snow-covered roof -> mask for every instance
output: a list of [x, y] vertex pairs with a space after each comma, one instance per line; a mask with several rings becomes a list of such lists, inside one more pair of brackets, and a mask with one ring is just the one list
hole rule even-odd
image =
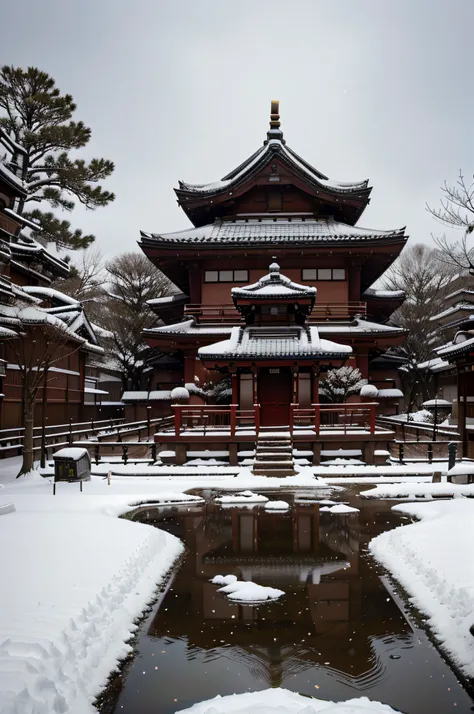
[[456, 334], [454, 340], [449, 344], [436, 349], [437, 355], [448, 357], [453, 357], [467, 352], [474, 351], [474, 332], [470, 331], [461, 331]]
[[142, 331], [143, 333], [150, 336], [164, 334], [164, 335], [181, 334], [193, 335], [197, 336], [202, 335], [230, 335], [232, 328], [231, 326], [226, 326], [198, 325], [195, 319], [194, 318], [170, 325], [166, 325], [154, 328], [148, 328]]
[[48, 299], [57, 301], [58, 302], [69, 305], [78, 305], [79, 301], [55, 289], [41, 286], [23, 286], [23, 290], [28, 294], [44, 300]]
[[276, 154], [288, 165], [302, 173], [314, 183], [340, 193], [348, 193], [368, 188], [368, 180], [353, 182], [339, 182], [330, 179], [309, 164], [284, 143], [281, 133], [273, 134], [269, 133], [269, 138], [258, 150], [239, 166], [220, 180], [205, 184], [193, 184], [180, 181], [179, 186], [182, 191], [199, 194], [206, 194], [224, 191], [240, 183], [255, 170], [259, 169], [275, 159]]
[[36, 240], [22, 232], [16, 239], [9, 244], [12, 256], [16, 257], [18, 261], [22, 262], [29, 256], [34, 256], [38, 261], [47, 263], [51, 266], [54, 266], [56, 272], [64, 276], [68, 275], [70, 270], [69, 265], [63, 260], [55, 256]]
[[301, 285], [293, 282], [287, 277], [280, 273], [280, 266], [276, 263], [272, 263], [269, 267], [269, 273], [258, 280], [257, 283], [241, 287], [232, 288], [231, 293], [234, 300], [242, 298], [250, 298], [248, 299], [262, 298], [266, 299], [270, 298], [278, 300], [285, 299], [297, 300], [299, 298], [310, 298], [314, 302], [316, 294], [316, 288], [311, 286]]
[[332, 333], [338, 334], [367, 333], [365, 334], [377, 333], [394, 334], [392, 335], [403, 334], [405, 329], [394, 326], [376, 323], [360, 318], [356, 318], [349, 323], [343, 324], [334, 324], [329, 322], [319, 325], [318, 328], [320, 334], [325, 334]]
[[431, 317], [430, 316], [430, 321], [436, 321], [455, 313], [460, 312], [474, 312], [474, 299], [472, 303], [459, 303]]
[[427, 369], [433, 372], [439, 372], [453, 367], [453, 365], [439, 357], [437, 357], [418, 364], [418, 368], [424, 370], [422, 369]]
[[255, 359], [259, 358], [272, 359], [290, 358], [307, 359], [330, 357], [345, 357], [352, 352], [352, 348], [319, 338], [318, 328], [314, 327], [305, 328], [297, 326], [291, 327], [233, 327], [230, 339], [202, 347], [198, 351], [198, 357], [206, 359]]
[[26, 196], [28, 192], [26, 184], [18, 177], [15, 174], [6, 164], [3, 160], [0, 159], [0, 179], [16, 190], [21, 196]]
[[127, 390], [129, 391], [124, 391], [121, 398], [122, 402], [141, 401], [145, 402], [148, 401], [163, 401], [170, 400], [171, 396], [171, 390], [153, 390], [149, 391], [141, 390]]
[[87, 448], [73, 447], [67, 447], [57, 451], [53, 455], [53, 459], [70, 459], [76, 461], [85, 456], [90, 457]]
[[9, 208], [3, 208], [4, 212], [18, 222], [39, 232], [41, 232], [41, 227], [38, 223], [27, 218], [21, 215]]
[[189, 244], [212, 245], [217, 243], [228, 244], [251, 243], [255, 244], [284, 243], [289, 241], [293, 244], [301, 244], [363, 241], [363, 242], [381, 239], [404, 239], [404, 229], [383, 231], [354, 226], [328, 219], [301, 216], [294, 218], [269, 216], [267, 217], [220, 219], [211, 224], [166, 234], [141, 233], [143, 239], [163, 244]]
[[151, 307], [155, 306], [164, 307], [176, 304], [180, 304], [181, 302], [185, 302], [189, 297], [185, 294], [181, 292], [175, 294], [152, 299], [147, 301], [147, 305]]
[[368, 298], [394, 299], [398, 300], [406, 298], [406, 294], [404, 290], [382, 290], [370, 288], [363, 293], [363, 297]]
[[90, 387], [85, 387], [84, 392], [90, 394], [109, 394], [109, 392], [104, 390], [99, 389]]
[[[375, 323], [360, 318], [356, 318], [349, 323], [337, 323], [325, 322], [318, 325], [318, 330], [320, 335], [336, 335], [368, 334], [379, 333], [388, 336], [402, 334], [406, 331], [403, 328]], [[196, 337], [209, 335], [224, 336], [230, 336], [232, 329], [231, 325], [223, 326], [205, 325], [198, 324], [193, 318], [177, 323], [154, 328], [145, 329], [143, 333], [150, 336], [157, 335], [187, 335]]]

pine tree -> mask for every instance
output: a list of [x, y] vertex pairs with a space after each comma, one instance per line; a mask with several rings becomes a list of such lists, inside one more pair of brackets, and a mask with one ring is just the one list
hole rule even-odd
[[350, 395], [359, 393], [361, 388], [368, 382], [363, 378], [359, 369], [348, 366], [344, 366], [337, 369], [328, 370], [325, 380], [320, 383], [319, 393], [325, 396], [332, 402], [341, 403], [345, 402]]
[[115, 199], [114, 194], [102, 189], [98, 182], [110, 176], [114, 169], [113, 161], [95, 157], [88, 163], [81, 159], [70, 158], [70, 152], [84, 147], [89, 141], [92, 132], [83, 122], [70, 120], [76, 108], [71, 94], [61, 94], [52, 77], [36, 68], [30, 67], [26, 70], [4, 65], [0, 71], [0, 110], [4, 112], [0, 119], [0, 134], [4, 139], [4, 144], [12, 155], [12, 163], [29, 189], [28, 197], [19, 204], [17, 212], [39, 223], [41, 230], [36, 237], [69, 249], [85, 248], [96, 239], [91, 235], [84, 235], [80, 229], [71, 229], [70, 221], [58, 219], [51, 211], [43, 211], [38, 208], [27, 210], [31, 203], [47, 203], [54, 209], [61, 208], [72, 212], [76, 201], [91, 209], [106, 205]]

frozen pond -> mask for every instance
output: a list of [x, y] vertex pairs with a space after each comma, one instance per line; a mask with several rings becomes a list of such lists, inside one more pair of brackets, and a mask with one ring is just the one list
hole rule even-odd
[[[171, 714], [217, 694], [223, 695], [280, 686], [307, 695], [339, 701], [363, 695], [386, 703], [407, 714], [472, 713], [473, 701], [423, 631], [407, 619], [381, 579], [381, 572], [367, 553], [367, 544], [372, 537], [403, 522], [390, 511], [390, 502], [361, 500], [356, 492], [342, 491], [336, 498], [360, 509], [347, 515], [321, 511], [316, 503], [296, 503], [292, 494], [266, 494], [271, 499], [288, 501], [290, 509], [281, 513], [268, 510], [264, 506], [224, 508], [212, 502], [204, 506], [142, 509], [134, 518], [159, 526], [181, 538], [187, 546], [187, 555], [162, 599], [143, 622], [137, 640], [137, 654], [111, 686], [100, 710], [105, 714]], [[257, 605], [233, 602], [209, 581], [218, 574], [229, 574], [286, 592], [279, 600]]]

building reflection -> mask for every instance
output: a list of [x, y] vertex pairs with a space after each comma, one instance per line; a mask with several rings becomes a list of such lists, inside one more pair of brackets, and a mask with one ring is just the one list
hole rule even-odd
[[[267, 512], [260, 508], [232, 508], [225, 510], [214, 504], [166, 517], [167, 528], [185, 541], [189, 551], [188, 557], [173, 583], [172, 590], [150, 625], [148, 636], [155, 638], [176, 638], [187, 642], [188, 658], [195, 658], [197, 650], [213, 658], [217, 653], [245, 665], [269, 686], [281, 686], [290, 675], [318, 665], [334, 671], [335, 675], [361, 688], [378, 676], [380, 666], [372, 644], [374, 639], [407, 635], [412, 631], [396, 605], [386, 592], [370, 562], [360, 554], [371, 537], [382, 530], [376, 520], [393, 518], [389, 511], [382, 513], [364, 507], [364, 515], [337, 516], [319, 511], [319, 506], [294, 503], [290, 512], [283, 514]], [[239, 578], [283, 589], [287, 595], [280, 601], [259, 606], [234, 604], [209, 581], [216, 575], [233, 573]]]

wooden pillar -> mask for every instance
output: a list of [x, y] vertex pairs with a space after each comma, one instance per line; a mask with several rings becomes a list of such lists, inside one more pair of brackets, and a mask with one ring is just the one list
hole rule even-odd
[[298, 379], [299, 369], [298, 365], [294, 365], [292, 368], [292, 400], [293, 404], [298, 403]]
[[235, 443], [229, 443], [229, 464], [232, 466], [237, 466], [238, 464], [238, 445]]
[[462, 458], [467, 457], [468, 453], [467, 435], [466, 428], [466, 390], [465, 386], [466, 382], [463, 371], [462, 373], [459, 362], [457, 362], [457, 381], [458, 403], [458, 429], [462, 443]]
[[240, 405], [239, 392], [239, 376], [235, 369], [231, 370], [231, 374], [232, 396], [232, 404], [236, 404]]
[[253, 400], [253, 404], [257, 404], [258, 402], [258, 368], [254, 366], [251, 370], [252, 374], [252, 380]]
[[190, 354], [184, 356], [184, 380], [185, 384], [188, 383], [194, 384], [195, 366], [195, 355], [188, 355]]
[[312, 403], [315, 404], [319, 402], [319, 382], [320, 370], [319, 366], [313, 366], [312, 375]]

